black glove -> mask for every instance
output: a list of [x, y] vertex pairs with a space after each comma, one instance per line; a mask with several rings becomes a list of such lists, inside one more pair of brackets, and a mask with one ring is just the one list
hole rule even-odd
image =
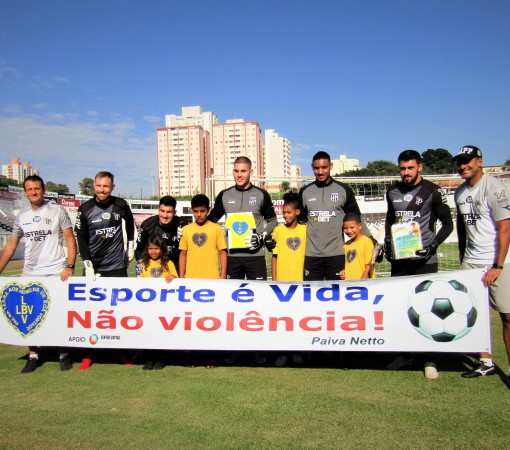
[[384, 243], [384, 253], [385, 255], [387, 260], [391, 263], [395, 261], [393, 253], [391, 238], [387, 237], [386, 236]]
[[275, 240], [272, 239], [272, 237], [268, 239], [264, 243], [267, 250], [272, 252], [274, 248], [275, 248], [277, 244]]
[[380, 263], [383, 261], [385, 253], [385, 249], [384, 246], [380, 245], [378, 245], [377, 254], [375, 260], [376, 263]]
[[377, 240], [372, 236], [369, 236], [369, 237], [374, 245], [374, 248], [377, 248], [377, 254], [375, 258], [375, 263], [380, 263], [383, 261], [384, 253], [384, 247], [380, 245], [379, 244]]
[[267, 232], [262, 232], [264, 233], [256, 233], [250, 236], [247, 236], [245, 240], [248, 249], [252, 251], [259, 250], [264, 244], [265, 241], [267, 237]]
[[416, 256], [412, 258], [414, 259], [428, 259], [435, 254], [439, 245], [436, 241], [432, 241], [432, 243], [428, 246], [421, 250], [416, 251], [415, 254]]

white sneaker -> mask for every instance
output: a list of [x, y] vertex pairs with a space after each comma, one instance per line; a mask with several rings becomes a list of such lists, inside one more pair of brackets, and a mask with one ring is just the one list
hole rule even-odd
[[391, 363], [386, 366], [386, 369], [391, 370], [398, 370], [405, 367], [409, 366], [413, 364], [413, 359], [407, 357], [403, 355], [399, 355], [401, 356], [397, 356], [395, 360]]
[[428, 379], [437, 379], [439, 376], [439, 374], [436, 367], [434, 362], [426, 362], [424, 368], [425, 377]]

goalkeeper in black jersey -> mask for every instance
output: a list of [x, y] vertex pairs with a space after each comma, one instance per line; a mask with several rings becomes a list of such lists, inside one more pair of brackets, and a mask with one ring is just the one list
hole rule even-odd
[[[453, 224], [450, 210], [444, 190], [439, 186], [427, 180], [424, 180], [420, 174], [423, 168], [421, 155], [413, 150], [406, 150], [399, 155], [398, 162], [402, 181], [389, 187], [386, 195], [387, 203], [387, 210], [385, 226], [385, 250], [386, 256], [391, 265], [391, 276], [401, 276], [434, 273], [438, 272], [438, 263], [436, 251], [439, 246], [453, 231]], [[394, 258], [392, 244], [391, 227], [394, 223], [412, 221], [419, 223], [423, 249], [416, 252], [416, 256], [411, 258], [398, 260]], [[386, 367], [389, 369], [398, 369], [412, 364], [411, 354], [402, 354], [397, 356], [395, 360]], [[428, 360], [425, 364], [425, 376], [431, 380], [439, 377], [435, 364], [429, 357]], [[441, 229], [437, 231], [437, 220], [441, 221]]]
[[159, 202], [158, 215], [150, 217], [142, 222], [138, 235], [135, 256], [138, 261], [140, 259], [150, 236], [155, 235], [159, 235], [164, 239], [170, 258], [176, 267], [179, 267], [179, 242], [178, 229], [180, 225], [180, 218], [175, 214], [176, 210], [176, 201], [174, 197], [168, 195], [162, 197]]
[[[135, 226], [131, 209], [125, 200], [110, 195], [114, 188], [114, 174], [104, 171], [98, 173], [95, 178], [94, 185], [95, 196], [81, 205], [78, 210], [75, 227], [79, 251], [84, 263], [84, 275], [94, 280], [97, 276], [110, 277], [127, 277], [127, 268], [134, 255], [134, 242]], [[79, 370], [87, 370], [93, 362], [90, 356], [85, 356]], [[125, 251], [125, 244], [123, 236], [123, 224], [124, 224], [127, 240], [127, 248]]]

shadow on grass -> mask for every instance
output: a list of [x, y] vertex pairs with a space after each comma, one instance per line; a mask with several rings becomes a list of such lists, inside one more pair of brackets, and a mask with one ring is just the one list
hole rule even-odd
[[[223, 351], [184, 351], [162, 350], [155, 351], [108, 349], [95, 350], [75, 348], [67, 349], [76, 370], [84, 357], [91, 357], [93, 361], [93, 366], [110, 365], [131, 365], [140, 370], [148, 359], [163, 362], [165, 366], [202, 367], [275, 367], [275, 361], [282, 352], [265, 352], [266, 362], [260, 365], [255, 361], [254, 352], [240, 352], [235, 362], [231, 364], [225, 364], [225, 358], [231, 353]], [[297, 365], [292, 363], [292, 358], [288, 357], [288, 362], [285, 367], [302, 368], [352, 370], [376, 370], [387, 371], [386, 366], [399, 354], [390, 352], [288, 352], [302, 355], [303, 363]], [[477, 366], [477, 354], [443, 353], [412, 353], [413, 364], [398, 370], [403, 371], [423, 371], [425, 362], [433, 360], [440, 372], [455, 372], [460, 374]], [[40, 347], [38, 352], [39, 356], [39, 368], [48, 362], [59, 362], [59, 349], [51, 347]], [[496, 364], [496, 373], [502, 382], [510, 389], [510, 382], [505, 372]], [[18, 357], [18, 361], [28, 361], [28, 354]], [[155, 359], [154, 352], [158, 355]]]
[[[387, 370], [386, 366], [399, 354], [390, 352], [301, 352], [303, 364], [293, 365], [291, 357], [286, 367], [320, 368], [354, 370]], [[162, 350], [157, 352], [160, 358], [166, 365], [175, 366], [199, 366], [203, 365], [249, 367], [273, 367], [280, 352], [265, 352], [266, 362], [260, 365], [255, 361], [254, 352], [240, 352], [234, 363], [226, 365], [224, 361], [230, 352], [218, 351], [182, 351]], [[412, 353], [413, 364], [399, 370], [410, 371], [422, 370], [424, 363], [432, 359], [440, 371], [447, 372], [463, 372], [476, 366], [477, 359], [475, 354], [445, 353]], [[143, 365], [149, 351], [111, 349], [105, 350], [69, 348], [69, 355], [74, 363], [80, 362], [85, 357], [92, 357], [94, 364], [123, 364], [126, 358], [135, 365]], [[59, 362], [59, 349], [50, 347], [39, 347], [39, 354], [40, 367], [46, 362]], [[506, 381], [506, 374], [498, 367], [498, 374], [502, 380]], [[28, 352], [18, 359], [27, 361]]]

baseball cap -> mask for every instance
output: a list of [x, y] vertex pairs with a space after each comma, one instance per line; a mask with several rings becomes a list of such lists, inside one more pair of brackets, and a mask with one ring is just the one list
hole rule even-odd
[[457, 162], [468, 162], [475, 158], [482, 158], [482, 153], [480, 149], [476, 146], [466, 145], [460, 149], [456, 155], [452, 159], [452, 161]]

